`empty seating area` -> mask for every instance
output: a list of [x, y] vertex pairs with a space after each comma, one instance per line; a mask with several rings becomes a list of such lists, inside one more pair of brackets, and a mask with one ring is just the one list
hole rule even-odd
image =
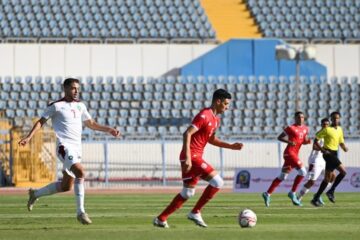
[[315, 40], [330, 40], [347, 42], [360, 40], [360, 0], [247, 0], [248, 7], [255, 19], [262, 32], [264, 37], [271, 38], [302, 39], [314, 41]]
[[[125, 136], [142, 138], [153, 137], [175, 137], [179, 138], [197, 112], [204, 107], [210, 106], [213, 90], [223, 87], [233, 94], [233, 100], [229, 111], [222, 116], [221, 135], [254, 138], [273, 137], [281, 132], [285, 125], [293, 123], [293, 117], [296, 107], [296, 86], [294, 77], [256, 77], [252, 76], [206, 77], [178, 77], [147, 78], [139, 77], [89, 77], [82, 79], [81, 98], [88, 107], [90, 113], [99, 123], [114, 126], [118, 126]], [[347, 135], [358, 137], [360, 133], [359, 116], [359, 86], [358, 77], [346, 77], [327, 79], [301, 77], [299, 87], [300, 108], [307, 116], [307, 120], [312, 136], [318, 127], [320, 119], [328, 116], [331, 111], [340, 111], [342, 115], [342, 124]], [[5, 113], [6, 117], [14, 119], [16, 125], [32, 125], [31, 117], [39, 117], [49, 102], [62, 98], [62, 77], [30, 77], [20, 78], [2, 77], [0, 83], [0, 107]], [[91, 131], [85, 129], [85, 137], [101, 136]]]
[[198, 39], [202, 40], [215, 38], [215, 33], [203, 9], [200, 4], [199, 0], [1, 0], [0, 5], [0, 38], [4, 39], [21, 38], [33, 38], [39, 40], [41, 39], [62, 38], [71, 40], [79, 38], [98, 39], [131, 39], [135, 40], [144, 39], [163, 39], [167, 40], [176, 39]]

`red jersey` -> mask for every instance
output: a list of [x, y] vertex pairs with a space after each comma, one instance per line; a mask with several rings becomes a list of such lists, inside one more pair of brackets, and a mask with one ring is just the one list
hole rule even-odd
[[[199, 130], [192, 135], [191, 139], [190, 146], [191, 157], [201, 157], [203, 153], [204, 149], [210, 138], [214, 133], [220, 124], [220, 118], [216, 116], [210, 108], [204, 108], [196, 115], [192, 122], [192, 126], [193, 126]], [[186, 156], [184, 149], [180, 155], [180, 160], [184, 160]]]
[[294, 155], [295, 154], [297, 156], [301, 146], [304, 142], [308, 133], [308, 127], [304, 125], [300, 126], [294, 124], [290, 126], [289, 126], [284, 129], [284, 131], [287, 135], [288, 136], [288, 140], [293, 142], [297, 145], [293, 146], [289, 144], [288, 144], [284, 152], [284, 156], [290, 155]]

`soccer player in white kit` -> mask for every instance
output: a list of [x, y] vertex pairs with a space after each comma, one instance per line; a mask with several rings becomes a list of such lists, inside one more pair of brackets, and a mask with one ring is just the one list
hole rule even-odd
[[[308, 177], [307, 175], [308, 180], [304, 185], [298, 194], [298, 200], [301, 201], [304, 195], [308, 193], [315, 182], [321, 174], [321, 173], [325, 171], [325, 168], [326, 164], [320, 149], [317, 148], [316, 145], [313, 145], [313, 149], [310, 154], [308, 162], [309, 166], [308, 173]], [[330, 126], [330, 122], [328, 118], [325, 118], [320, 121], [322, 122], [321, 123], [322, 129]], [[321, 144], [319, 145], [323, 145], [323, 140], [322, 140], [318, 142]], [[320, 201], [323, 205], [324, 203], [323, 201], [320, 197]]]
[[74, 184], [74, 192], [76, 197], [77, 213], [77, 220], [83, 224], [91, 224], [92, 222], [85, 210], [84, 205], [84, 178], [85, 176], [83, 167], [81, 164], [81, 144], [82, 124], [91, 129], [108, 133], [115, 137], [119, 136], [120, 132], [116, 129], [96, 123], [91, 117], [87, 110], [86, 106], [78, 100], [80, 87], [79, 79], [69, 78], [63, 82], [64, 94], [66, 95], [61, 99], [50, 104], [44, 112], [41, 117], [34, 125], [32, 129], [28, 135], [19, 141], [19, 145], [24, 146], [28, 143], [36, 132], [45, 124], [48, 119], [52, 118], [52, 125], [57, 137], [57, 154], [63, 165], [63, 177], [62, 181], [54, 182], [40, 189], [29, 189], [29, 198], [27, 206], [29, 211], [31, 211], [35, 203], [40, 197], [57, 193], [69, 191]]

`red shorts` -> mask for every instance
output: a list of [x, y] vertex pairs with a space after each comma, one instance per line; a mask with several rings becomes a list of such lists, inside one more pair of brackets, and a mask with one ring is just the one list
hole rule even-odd
[[286, 153], [285, 155], [284, 153], [284, 160], [285, 160], [283, 165], [283, 169], [288, 169], [289, 171], [289, 172], [294, 168], [299, 169], [303, 167], [303, 163], [299, 158], [298, 156], [294, 154], [290, 154]]
[[[214, 169], [211, 164], [207, 163], [205, 160], [200, 157], [198, 158], [193, 158], [192, 161], [192, 166], [189, 172], [185, 173], [182, 168], [182, 179], [185, 184], [193, 186], [197, 184], [200, 178], [205, 179], [212, 171], [213, 173]], [[186, 160], [181, 160], [179, 161], [183, 162]]]

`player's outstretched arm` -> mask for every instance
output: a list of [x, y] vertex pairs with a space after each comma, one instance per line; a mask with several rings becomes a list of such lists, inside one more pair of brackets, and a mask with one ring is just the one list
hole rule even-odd
[[315, 146], [324, 154], [328, 154], [328, 151], [319, 144], [319, 141], [316, 137], [314, 140], [314, 146]]
[[287, 136], [285, 132], [282, 132], [278, 137], [277, 139], [280, 141], [291, 145], [293, 146], [297, 145], [293, 142], [288, 140], [287, 137]]
[[340, 143], [340, 147], [342, 148], [344, 152], [347, 152], [348, 150], [347, 146], [343, 143]]
[[241, 150], [243, 148], [243, 144], [238, 142], [234, 143], [231, 144], [223, 141], [216, 137], [214, 133], [210, 139], [209, 138], [209, 143], [213, 145], [218, 147], [231, 149], [234, 150]]
[[182, 168], [183, 166], [185, 172], [191, 171], [190, 170], [192, 166], [191, 158], [190, 145], [192, 135], [198, 131], [199, 130], [192, 125], [187, 128], [187, 129], [183, 134], [183, 150], [185, 153], [186, 157], [185, 161], [182, 165]]
[[100, 131], [108, 133], [115, 137], [119, 137], [120, 135], [120, 131], [115, 128], [112, 128], [108, 126], [101, 125], [96, 122], [92, 119], [90, 119], [85, 121], [84, 122], [85, 126], [91, 129], [96, 131]]
[[321, 150], [318, 146], [318, 144], [315, 144], [315, 140], [314, 139], [313, 146], [313, 150], [317, 151], [321, 151]]
[[306, 136], [303, 143], [304, 145], [311, 144], [311, 139]]
[[19, 145], [24, 146], [28, 143], [36, 132], [46, 123], [47, 119], [43, 118], [40, 118], [34, 125], [31, 131], [29, 132], [27, 136], [21, 139], [18, 143]]

